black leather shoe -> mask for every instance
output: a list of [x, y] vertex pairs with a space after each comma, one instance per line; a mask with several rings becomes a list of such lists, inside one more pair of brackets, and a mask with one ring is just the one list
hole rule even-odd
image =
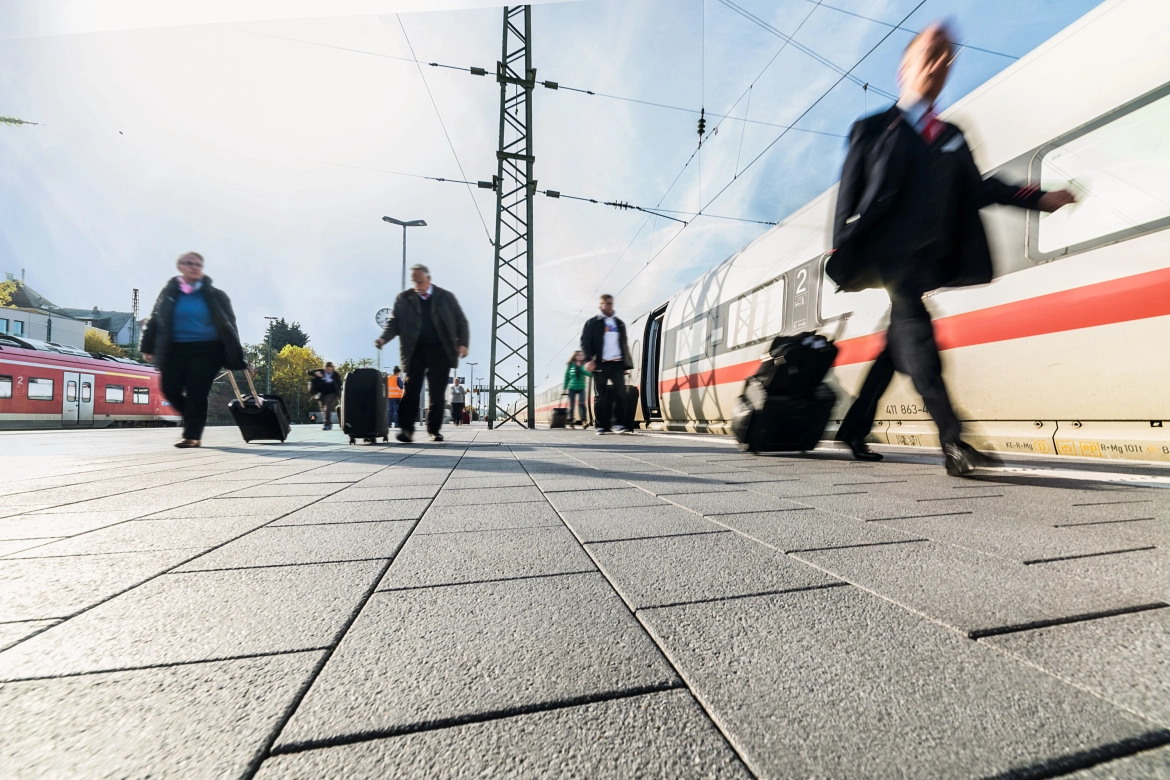
[[441, 433], [438, 432], [430, 434], [430, 439], [434, 442], [441, 442], [445, 440]]
[[404, 443], [413, 443], [413, 432], [405, 431], [400, 431], [396, 437], [397, 441]]
[[884, 459], [883, 455], [870, 449], [864, 439], [854, 439], [845, 442], [850, 448], [855, 459], [861, 461], [880, 461]]
[[946, 469], [946, 473], [951, 476], [961, 477], [972, 473], [977, 466], [982, 464], [978, 463], [982, 455], [968, 445], [959, 442], [944, 445], [944, 449]]

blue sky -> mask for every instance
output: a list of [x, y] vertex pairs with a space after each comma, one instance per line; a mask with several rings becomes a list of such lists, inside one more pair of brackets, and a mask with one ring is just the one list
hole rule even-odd
[[[373, 312], [394, 300], [400, 271], [401, 233], [379, 221], [383, 214], [430, 223], [410, 235], [410, 260], [431, 266], [436, 283], [457, 292], [472, 322], [472, 356], [481, 377], [488, 363], [492, 253], [472, 200], [491, 226], [494, 194], [387, 172], [459, 178], [459, 171], [414, 64], [311, 43], [409, 57], [403, 26], [421, 60], [492, 68], [499, 55], [500, 10], [480, 8], [394, 14], [242, 21], [243, 16], [168, 21], [207, 23], [56, 35], [49, 21], [0, 47], [0, 114], [41, 122], [37, 127], [0, 127], [0, 271], [27, 271], [29, 284], [62, 306], [128, 309], [131, 288], [139, 287], [147, 309], [182, 251], [194, 249], [206, 255], [208, 272], [232, 296], [245, 340], [260, 340], [266, 314], [300, 321], [330, 360], [373, 355]], [[541, 88], [535, 94], [536, 173], [541, 189], [691, 212], [734, 179], [707, 213], [773, 221], [784, 217], [835, 182], [850, 121], [887, 103], [847, 81], [834, 88], [746, 172], [734, 175], [782, 133], [777, 127], [727, 120], [672, 186], [696, 146], [696, 114]], [[716, 0], [581, 0], [534, 7], [534, 55], [539, 77], [582, 89], [741, 117], [749, 107], [739, 97], [751, 85], [750, 120], [788, 125], [828, 90], [840, 75], [790, 46], [756, 79], [783, 42]], [[679, 224], [592, 204], [537, 198], [537, 381], [556, 373], [598, 291], [623, 291], [617, 308], [629, 318], [654, 305], [767, 229], [761, 226], [711, 219], [696, 219], [631, 284], [630, 280], [681, 229]], [[919, 0], [827, 0], [854, 13], [915, 29], [938, 17], [952, 19], [964, 43], [1014, 56], [1023, 55], [1095, 6], [1098, 0], [928, 0], [911, 15]], [[492, 79], [424, 66], [423, 71], [468, 178], [487, 179], [495, 172], [498, 90]], [[804, 0], [736, 0], [737, 4], [788, 34], [804, 21], [796, 40], [844, 69], [856, 64], [890, 29]], [[1009, 58], [965, 48], [941, 102], [948, 105], [1014, 62]], [[895, 93], [894, 72], [909, 33], [897, 30], [853, 71], [876, 88]], [[12, 12], [33, 4], [20, 0], [0, 14], [1, 28], [14, 30]], [[351, 12], [393, 6], [376, 0], [347, 0]]]

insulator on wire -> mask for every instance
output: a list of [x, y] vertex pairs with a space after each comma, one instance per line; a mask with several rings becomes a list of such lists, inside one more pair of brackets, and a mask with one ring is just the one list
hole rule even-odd
[[701, 115], [698, 121], [698, 127], [697, 131], [701, 141], [706, 132], [705, 108], [701, 108]]

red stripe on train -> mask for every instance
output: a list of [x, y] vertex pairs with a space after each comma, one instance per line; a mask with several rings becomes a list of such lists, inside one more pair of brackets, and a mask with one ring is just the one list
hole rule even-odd
[[[942, 318], [935, 321], [935, 334], [940, 350], [946, 350], [1170, 315], [1170, 268], [1154, 271]], [[662, 381], [659, 389], [662, 394], [743, 381], [755, 372], [759, 362], [752, 361]], [[871, 361], [880, 353], [885, 343], [884, 332], [838, 342], [839, 354], [834, 365], [841, 366]]]

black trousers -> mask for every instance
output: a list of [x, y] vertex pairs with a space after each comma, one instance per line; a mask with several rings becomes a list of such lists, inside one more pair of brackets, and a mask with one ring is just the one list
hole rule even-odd
[[873, 364], [864, 381], [859, 395], [846, 414], [837, 436], [842, 442], [863, 439], [872, 430], [878, 404], [896, 371], [908, 375], [938, 427], [941, 443], [945, 445], [960, 440], [961, 425], [953, 409], [942, 375], [942, 365], [934, 335], [932, 321], [920, 295], [891, 293], [892, 307], [886, 347]]
[[410, 365], [406, 367], [405, 387], [398, 414], [400, 430], [407, 433], [413, 433], [418, 419], [423, 382], [427, 384], [429, 403], [426, 425], [428, 433], [438, 433], [441, 429], [445, 405], [445, 395], [452, 366], [442, 345], [419, 344], [412, 355]]
[[622, 360], [597, 363], [593, 374], [596, 392], [598, 396], [597, 413], [597, 426], [599, 430], [611, 430], [611, 420], [616, 419], [622, 426], [626, 417], [626, 397], [625, 368]]
[[163, 394], [174, 409], [184, 417], [184, 439], [201, 440], [206, 423], [208, 410], [208, 398], [212, 385], [224, 362], [224, 347], [218, 340], [205, 342], [175, 343], [170, 344], [161, 371], [161, 385]]
[[462, 415], [464, 407], [464, 403], [456, 403], [452, 402], [451, 407], [452, 421], [454, 425], [462, 425]]

